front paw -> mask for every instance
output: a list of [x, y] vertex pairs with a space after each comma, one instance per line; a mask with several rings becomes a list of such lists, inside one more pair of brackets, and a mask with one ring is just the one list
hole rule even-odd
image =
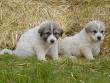
[[38, 58], [37, 56], [38, 60], [43, 61], [47, 61], [45, 57], [38, 56]]
[[93, 57], [90, 57], [86, 58], [90, 61], [92, 61], [96, 59]]
[[53, 60], [57, 61], [58, 60], [59, 60], [58, 54], [57, 56], [52, 56]]

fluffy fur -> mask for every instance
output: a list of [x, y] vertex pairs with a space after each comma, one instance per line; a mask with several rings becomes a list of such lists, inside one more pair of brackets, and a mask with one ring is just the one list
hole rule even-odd
[[100, 50], [100, 46], [104, 39], [105, 34], [104, 36], [104, 34], [106, 29], [105, 26], [105, 24], [103, 22], [99, 21], [92, 21], [90, 22], [85, 25], [84, 29], [83, 29], [77, 34], [73, 36], [67, 37], [61, 40], [60, 44], [59, 45], [59, 49], [61, 54], [63, 53], [65, 55], [70, 58], [73, 57], [77, 58], [77, 56], [85, 56], [88, 60], [92, 60], [95, 58], [92, 56], [97, 56], [99, 54]]
[[47, 54], [51, 55], [51, 57], [55, 60], [59, 59], [58, 58], [58, 41], [59, 37], [63, 34], [63, 31], [55, 22], [51, 21], [45, 21], [40, 24], [40, 25], [33, 28], [24, 33], [20, 38], [18, 42], [15, 50], [3, 49], [0, 53], [1, 54], [12, 54], [10, 55], [14, 54], [14, 55], [26, 57], [27, 56], [36, 55], [39, 60], [46, 60], [45, 57]]

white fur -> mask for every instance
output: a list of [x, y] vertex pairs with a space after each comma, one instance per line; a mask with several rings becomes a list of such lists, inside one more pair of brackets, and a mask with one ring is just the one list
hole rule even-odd
[[[19, 40], [17, 44], [16, 49], [12, 51], [12, 50], [7, 49], [3, 49], [0, 53], [0, 54], [4, 54], [6, 53], [10, 54], [14, 54], [18, 56], [22, 56], [25, 57], [33, 55], [36, 55], [39, 60], [46, 60], [45, 57], [48, 52], [50, 52], [50, 55], [51, 53], [53, 59], [56, 60], [58, 59], [58, 43], [57, 39], [54, 38], [53, 35], [50, 36], [48, 40], [49, 43], [52, 38], [56, 41], [55, 42], [54, 44], [50, 44], [44, 41], [43, 40], [40, 36], [40, 33], [39, 35], [38, 31], [40, 27], [40, 25], [38, 26], [36, 26], [36, 27], [29, 30], [22, 35]], [[47, 21], [46, 21], [41, 24], [41, 25], [43, 24], [49, 22]]]
[[[60, 53], [62, 53], [68, 57], [75, 56], [75, 57], [80, 56], [85, 56], [88, 60], [92, 60], [95, 58], [92, 56], [97, 56], [99, 54], [100, 50], [100, 46], [103, 41], [104, 37], [104, 35], [102, 35], [99, 31], [97, 34], [93, 35], [90, 34], [86, 32], [85, 28], [83, 29], [77, 34], [73, 36], [67, 37], [61, 40], [60, 44], [59, 42], [59, 47]], [[94, 28], [94, 25], [98, 27], [98, 31], [101, 25], [102, 27], [100, 28], [106, 28], [104, 27], [103, 27], [101, 22], [99, 21], [92, 21], [90, 22], [85, 26], [90, 27], [89, 25], [93, 25]], [[101, 36], [102, 37], [101, 41], [97, 41], [97, 36]], [[92, 37], [96, 39], [92, 39], [91, 40], [91, 36], [94, 36]]]

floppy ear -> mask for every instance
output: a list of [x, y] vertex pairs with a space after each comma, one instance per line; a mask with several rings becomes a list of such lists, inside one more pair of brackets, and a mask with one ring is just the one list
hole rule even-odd
[[62, 38], [62, 36], [64, 32], [64, 31], [61, 27], [59, 31], [60, 31], [60, 35]]
[[85, 30], [88, 34], [90, 32], [89, 27], [85, 27]]
[[92, 31], [91, 30], [92, 26], [87, 24], [85, 27], [85, 31], [88, 33]]
[[44, 28], [42, 27], [40, 27], [38, 31], [38, 32], [42, 37], [43, 31]]

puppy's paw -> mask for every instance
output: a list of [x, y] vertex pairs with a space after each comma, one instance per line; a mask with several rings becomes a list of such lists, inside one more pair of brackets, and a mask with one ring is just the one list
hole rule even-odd
[[1, 50], [0, 55], [11, 53], [10, 50], [6, 49], [2, 49], [4, 50]]
[[91, 57], [87, 59], [90, 61], [92, 61], [96, 59], [92, 57]]
[[54, 62], [55, 61], [59, 61], [60, 59], [57, 57], [53, 57]]
[[43, 61], [47, 61], [45, 57], [38, 57], [37, 56], [38, 60]]
[[78, 60], [76, 56], [70, 56], [69, 58], [74, 61], [77, 62]]
[[47, 62], [47, 59], [43, 60], [40, 61]]

